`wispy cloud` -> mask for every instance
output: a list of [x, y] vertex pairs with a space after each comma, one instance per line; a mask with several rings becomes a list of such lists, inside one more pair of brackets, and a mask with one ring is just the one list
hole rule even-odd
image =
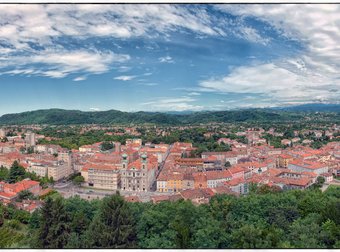
[[[257, 65], [251, 65], [239, 67], [222, 77], [211, 78], [200, 82], [199, 86], [208, 89], [209, 91], [224, 92], [235, 92], [244, 93], [246, 92], [267, 94], [276, 103], [287, 103], [323, 101], [333, 102], [340, 99], [340, 95], [339, 91], [333, 92], [340, 89], [340, 75], [338, 70], [340, 67], [340, 53], [338, 42], [340, 39], [340, 32], [338, 24], [340, 20], [339, 12], [340, 8], [338, 5], [310, 5], [306, 4], [300, 5], [285, 4], [279, 5], [253, 4], [255, 5], [221, 5], [217, 7], [221, 10], [242, 17], [252, 17], [267, 23], [273, 27], [278, 32], [287, 38], [295, 40], [304, 47], [299, 56], [277, 59], [270, 62], [257, 62]], [[254, 30], [248, 34], [256, 37], [256, 31]]]
[[86, 80], [86, 76], [81, 76], [74, 78], [73, 81], [82, 81]]
[[183, 96], [185, 97], [177, 97], [173, 98], [167, 97], [159, 97], [159, 98], [152, 101], [148, 102], [141, 103], [142, 106], [147, 107], [148, 107], [148, 110], [155, 111], [180, 111], [193, 110], [193, 111], [197, 110], [201, 110], [203, 107], [199, 105], [194, 105], [189, 103], [196, 101], [196, 100], [191, 97], [187, 97]]
[[3, 71], [2, 74], [12, 74], [16, 73], [23, 74], [46, 76], [54, 78], [62, 78], [72, 73], [82, 73], [99, 74], [109, 71], [111, 64], [124, 62], [130, 59], [130, 55], [116, 54], [109, 52], [79, 50], [73, 51], [53, 49], [51, 50], [38, 51], [29, 55], [3, 56], [0, 60], [0, 68], [16, 67], [19, 70], [12, 70], [11, 72]]
[[123, 76], [118, 76], [113, 79], [123, 81], [129, 81], [134, 79], [135, 78], [137, 77], [135, 76], [129, 75], [131, 76], [127, 75], [121, 75]]
[[187, 94], [190, 96], [200, 96], [201, 94], [202, 93], [195, 92], [191, 92]]
[[159, 58], [159, 62], [164, 63], [174, 63], [174, 59], [173, 61], [172, 57], [168, 56], [164, 56], [166, 57], [161, 57]]

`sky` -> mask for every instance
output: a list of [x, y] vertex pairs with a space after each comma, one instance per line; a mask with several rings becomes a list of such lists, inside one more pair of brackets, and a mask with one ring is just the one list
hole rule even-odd
[[113, 109], [124, 111], [175, 111], [226, 110], [238, 108], [285, 106], [319, 102], [330, 103], [340, 103], [340, 4], [332, 4], [158, 4], [0, 4], [0, 115], [40, 109], [57, 108], [90, 111], [101, 111]]

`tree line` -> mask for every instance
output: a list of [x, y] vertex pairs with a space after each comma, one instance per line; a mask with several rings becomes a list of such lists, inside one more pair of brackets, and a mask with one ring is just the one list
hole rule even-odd
[[[156, 204], [150, 203], [126, 202], [123, 197], [118, 194], [99, 200], [87, 201], [76, 196], [65, 200], [61, 197], [47, 198], [43, 207], [19, 222], [26, 225], [27, 230], [24, 236], [13, 244], [0, 245], [3, 247], [40, 248], [183, 248], [187, 249], [204, 248], [340, 248], [340, 187], [330, 187], [323, 193], [319, 189], [284, 191], [269, 190], [266, 186], [254, 187], [249, 195], [237, 197], [228, 195], [215, 195], [208, 204], [196, 206], [189, 201], [163, 202]], [[4, 228], [15, 231], [15, 228], [9, 229], [8, 222], [15, 217], [2, 217], [1, 233]]]

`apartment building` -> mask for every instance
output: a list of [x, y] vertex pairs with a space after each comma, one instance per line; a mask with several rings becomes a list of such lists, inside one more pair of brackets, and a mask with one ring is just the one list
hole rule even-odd
[[115, 165], [88, 164], [87, 168], [83, 169], [82, 174], [87, 184], [95, 188], [111, 190], [116, 190], [120, 188], [121, 180], [120, 176], [119, 167]]
[[52, 177], [54, 181], [58, 181], [71, 175], [73, 171], [72, 170], [67, 163], [64, 163], [58, 162], [58, 164], [53, 166], [49, 166], [48, 169], [48, 176], [49, 178]]

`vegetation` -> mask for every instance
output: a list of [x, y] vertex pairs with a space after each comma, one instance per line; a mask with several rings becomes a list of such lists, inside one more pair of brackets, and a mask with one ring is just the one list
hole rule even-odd
[[[84, 112], [75, 110], [49, 109], [47, 110], [41, 110], [26, 112], [15, 114], [7, 114], [0, 117], [0, 124], [10, 125], [31, 124], [44, 124], [59, 125], [82, 124], [155, 124], [169, 125], [188, 124], [194, 124], [214, 122], [234, 122], [257, 121], [290, 121], [303, 120], [306, 116], [309, 117], [313, 116], [313, 113], [287, 111], [276, 109], [253, 109], [229, 111], [199, 112], [185, 114], [174, 114], [154, 112], [139, 112], [131, 113], [114, 110], [95, 112]], [[339, 120], [339, 105], [336, 110], [330, 110], [335, 112], [324, 112], [324, 119]]]
[[340, 247], [340, 187], [331, 186], [323, 193], [318, 188], [302, 191], [287, 191], [283, 192], [275, 188], [253, 185], [249, 195], [242, 197], [238, 197], [227, 195], [215, 195], [208, 205], [195, 206], [190, 201], [162, 202], [158, 204], [146, 203], [128, 203], [118, 194], [99, 200], [88, 201], [75, 197], [64, 199], [59, 196], [52, 198], [48, 196], [42, 209], [30, 214], [23, 215], [21, 211], [8, 207], [1, 206], [0, 217], [0, 247], [61, 248], [184, 248], [188, 249], [203, 248], [324, 248], [332, 249]]
[[80, 186], [85, 180], [83, 176], [79, 175], [75, 177], [72, 179], [72, 180], [75, 185]]

